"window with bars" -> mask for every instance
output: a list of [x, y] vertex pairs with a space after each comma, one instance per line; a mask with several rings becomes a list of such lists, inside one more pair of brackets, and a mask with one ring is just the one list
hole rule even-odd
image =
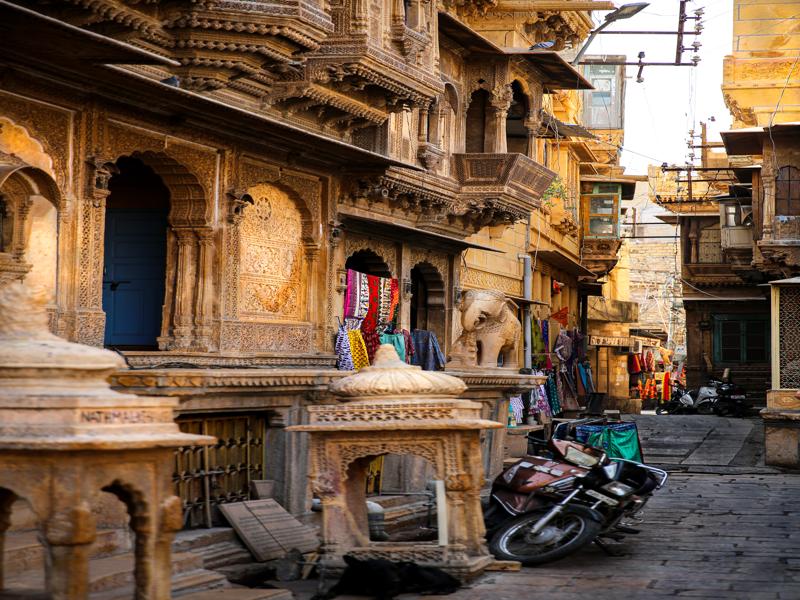
[[779, 169], [776, 179], [775, 204], [775, 214], [782, 216], [800, 216], [800, 169], [792, 166], [784, 166]]
[[756, 363], [764, 363], [769, 361], [769, 355], [770, 328], [767, 316], [723, 315], [714, 315], [714, 359], [716, 363], [729, 364]]

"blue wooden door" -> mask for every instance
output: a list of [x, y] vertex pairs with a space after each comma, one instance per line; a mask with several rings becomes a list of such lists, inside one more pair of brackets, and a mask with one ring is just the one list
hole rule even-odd
[[165, 288], [167, 214], [165, 210], [151, 209], [108, 208], [106, 212], [105, 235], [105, 258], [103, 284], [103, 308], [106, 314], [105, 346], [130, 346], [146, 348], [157, 346], [157, 338], [160, 334]]

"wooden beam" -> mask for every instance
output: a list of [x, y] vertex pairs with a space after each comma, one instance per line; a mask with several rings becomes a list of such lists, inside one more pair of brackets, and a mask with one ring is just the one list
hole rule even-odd
[[614, 2], [601, 0], [578, 0], [574, 1], [564, 0], [500, 0], [498, 4], [493, 10], [509, 10], [517, 12], [552, 11], [582, 11], [603, 10], [607, 11], [616, 9]]

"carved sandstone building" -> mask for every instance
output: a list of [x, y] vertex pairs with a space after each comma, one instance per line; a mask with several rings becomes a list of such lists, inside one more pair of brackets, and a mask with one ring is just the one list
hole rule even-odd
[[[298, 0], [290, 3], [250, 0], [128, 2], [108, 0], [90, 3], [0, 2], [0, 231], [0, 279], [23, 278], [48, 290], [50, 329], [69, 340], [121, 350], [131, 368], [117, 374], [115, 385], [137, 393], [179, 397], [178, 419], [184, 431], [214, 435], [222, 441], [203, 459], [225, 466], [207, 493], [203, 485], [212, 477], [191, 447], [178, 453], [176, 480], [190, 522], [201, 522], [210, 504], [246, 499], [250, 478], [276, 481], [276, 498], [295, 514], [308, 508], [307, 457], [301, 436], [286, 436], [284, 426], [306, 420], [305, 405], [326, 400], [328, 384], [335, 378], [334, 336], [342, 309], [346, 267], [401, 281], [400, 326], [435, 331], [446, 351], [459, 330], [452, 312], [462, 286], [521, 290], [520, 252], [528, 252], [530, 214], [536, 215], [554, 172], [544, 166], [543, 107], [555, 105], [548, 95], [590, 87], [555, 51], [526, 51], [533, 42], [556, 40], [555, 50], [576, 45], [591, 29], [588, 13], [579, 11], [508, 7], [492, 2]], [[558, 238], [573, 250], [570, 260], [550, 259], [573, 273], [570, 315], [577, 315], [578, 293], [578, 235], [569, 217], [552, 218]], [[491, 388], [496, 399], [519, 386], [517, 375], [465, 381], [475, 393]], [[465, 249], [503, 259], [494, 264], [461, 261]], [[486, 401], [486, 415], [501, 419], [505, 405]], [[549, 291], [550, 277], [539, 284]]]

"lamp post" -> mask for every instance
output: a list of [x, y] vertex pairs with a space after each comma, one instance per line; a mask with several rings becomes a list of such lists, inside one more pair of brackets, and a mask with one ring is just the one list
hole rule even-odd
[[598, 33], [614, 22], [625, 19], [631, 18], [649, 5], [649, 3], [641, 2], [637, 3], [625, 4], [614, 11], [606, 15], [604, 22], [591, 32], [588, 38], [572, 62], [572, 66], [577, 66], [580, 60]]

